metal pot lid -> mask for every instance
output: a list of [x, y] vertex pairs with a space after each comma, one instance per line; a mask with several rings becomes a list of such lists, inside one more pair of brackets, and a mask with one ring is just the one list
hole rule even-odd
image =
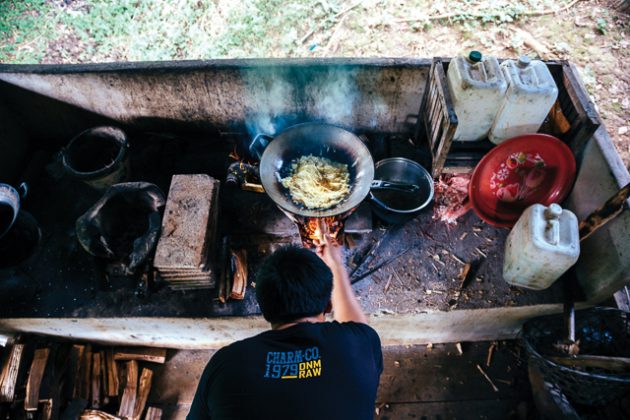
[[[367, 147], [356, 135], [342, 128], [332, 125], [317, 123], [306, 123], [293, 126], [280, 133], [265, 149], [260, 162], [260, 172], [261, 182], [266, 192], [277, 205], [284, 210], [303, 217], [327, 217], [340, 215], [353, 209], [365, 199], [370, 190], [371, 183], [374, 177], [374, 165], [372, 157]], [[291, 170], [291, 165], [296, 159], [307, 155], [311, 155], [328, 158], [334, 161], [347, 164], [350, 172], [350, 194], [340, 203], [330, 208], [322, 210], [308, 209], [293, 202], [287, 189], [281, 185], [280, 180], [288, 176]]]

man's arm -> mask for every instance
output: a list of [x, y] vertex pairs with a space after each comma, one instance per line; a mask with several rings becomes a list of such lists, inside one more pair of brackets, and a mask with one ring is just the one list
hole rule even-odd
[[351, 285], [348, 273], [343, 262], [342, 248], [329, 238], [325, 237], [324, 244], [318, 248], [318, 254], [331, 270], [333, 275], [332, 305], [333, 309], [334, 319], [339, 322], [345, 322], [352, 321], [367, 324], [367, 318], [364, 313], [357, 300]]

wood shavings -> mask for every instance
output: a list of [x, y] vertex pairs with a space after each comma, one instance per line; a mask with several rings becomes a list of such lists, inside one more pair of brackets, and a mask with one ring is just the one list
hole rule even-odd
[[475, 249], [479, 254], [485, 258], [487, 258], [487, 254], [486, 254], [482, 251], [478, 248], [480, 247], [476, 247]]
[[489, 383], [494, 391], [495, 392], [499, 392], [499, 390], [491, 379], [481, 367], [478, 363], [476, 366], [477, 368], [484, 377]]
[[393, 273], [392, 275], [390, 275], [386, 284], [384, 288], [383, 293], [386, 294], [389, 290], [391, 286], [391, 281], [393, 277]]
[[463, 355], [463, 351], [462, 346], [460, 342], [457, 342], [455, 345], [458, 352], [461, 357]]
[[467, 264], [466, 263], [455, 255], [454, 254], [450, 254], [451, 257], [456, 261], [463, 265]]
[[459, 238], [460, 241], [462, 241], [467, 237], [468, 233], [469, 232], [464, 232]]
[[496, 340], [495, 342], [492, 342], [488, 349], [488, 351], [486, 361], [486, 366], [489, 368], [492, 360], [494, 349], [496, 348], [497, 344]]

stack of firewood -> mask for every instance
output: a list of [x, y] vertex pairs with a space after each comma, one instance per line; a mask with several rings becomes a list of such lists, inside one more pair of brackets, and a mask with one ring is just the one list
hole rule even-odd
[[45, 420], [61, 418], [66, 419], [161, 419], [162, 409], [147, 406], [153, 373], [148, 363], [165, 363], [167, 350], [152, 348], [124, 348], [98, 347], [87, 344], [54, 344], [41, 346], [18, 343], [5, 348], [0, 381], [0, 419], [37, 418]]

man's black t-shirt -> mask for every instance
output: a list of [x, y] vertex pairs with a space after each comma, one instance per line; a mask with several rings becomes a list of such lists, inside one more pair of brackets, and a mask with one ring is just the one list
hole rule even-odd
[[271, 330], [232, 344], [218, 351], [212, 358], [203, 372], [188, 418], [192, 420], [209, 419], [372, 419], [374, 414], [374, 403], [383, 363], [379, 337], [375, 331], [367, 325], [353, 322], [325, 322], [321, 323], [300, 323], [282, 330]]

